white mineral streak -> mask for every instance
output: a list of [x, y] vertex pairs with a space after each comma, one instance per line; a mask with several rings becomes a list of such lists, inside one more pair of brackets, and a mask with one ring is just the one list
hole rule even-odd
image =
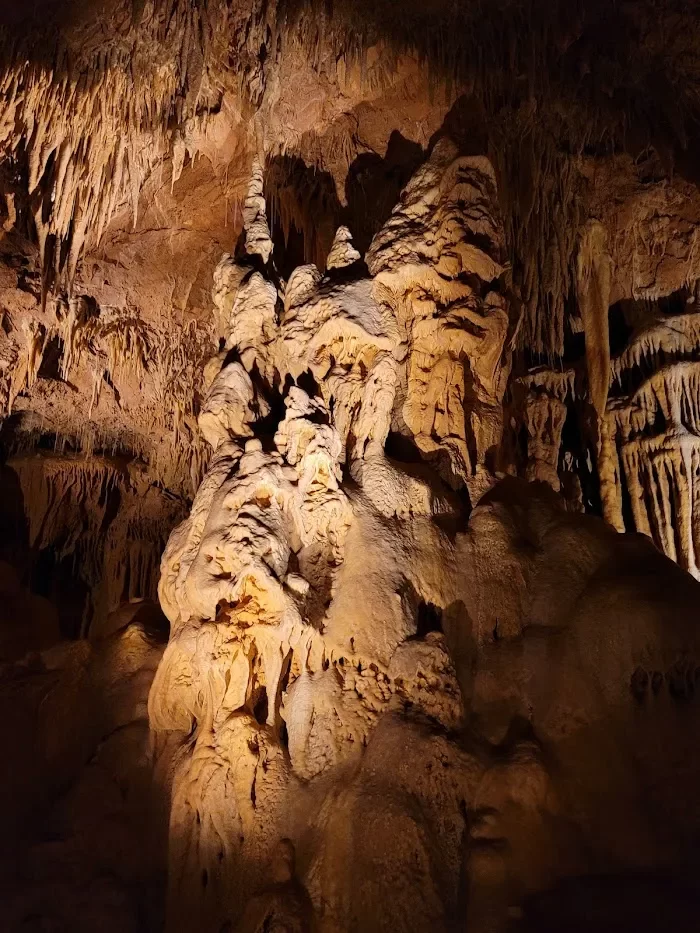
[[[386, 458], [383, 448], [393, 425], [430, 457], [445, 455], [450, 479], [465, 481], [475, 499], [491, 477], [488, 460], [500, 443], [503, 393], [509, 366], [502, 361], [508, 321], [505, 302], [498, 290], [503, 233], [495, 217], [496, 192], [492, 169], [485, 159], [460, 159], [451, 143], [443, 142], [409, 185], [399, 206], [369, 251], [372, 278], [367, 277], [345, 229], [338, 230], [325, 275], [311, 264], [293, 271], [282, 298], [272, 280], [260, 169], [256, 164], [245, 214], [246, 250], [240, 258], [224, 257], [215, 272], [214, 300], [226, 349], [208, 364], [200, 425], [214, 452], [188, 518], [172, 533], [162, 560], [159, 600], [171, 624], [171, 637], [151, 692], [150, 719], [155, 732], [190, 734], [188, 750], [173, 763], [169, 928], [222, 923], [245, 891], [250, 893], [280, 834], [293, 831], [289, 802], [307, 781], [321, 809], [332, 806], [320, 778], [351, 766], [386, 716], [406, 706], [452, 729], [462, 721], [462, 704], [444, 637], [438, 630], [414, 641], [426, 607], [458, 605], [455, 545], [431, 518], [439, 513], [449, 517], [459, 507], [449, 491], [423, 474], [419, 463], [407, 468]], [[312, 871], [307, 877], [314, 904], [326, 903], [327, 929], [347, 928], [349, 910], [342, 887]], [[283, 396], [284, 414], [265, 446], [254, 435], [274, 393]], [[560, 428], [558, 411], [550, 420], [551, 447]], [[267, 267], [252, 269], [251, 254], [262, 257]]]

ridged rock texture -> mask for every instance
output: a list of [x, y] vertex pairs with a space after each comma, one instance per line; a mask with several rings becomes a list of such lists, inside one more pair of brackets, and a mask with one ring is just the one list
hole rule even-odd
[[0, 929], [15, 933], [191, 933], [546, 933], [695, 928], [700, 911], [700, 706], [700, 175], [700, 8], [674, 0], [611, 4], [605, 0], [465, 0], [396, 4], [386, 0], [39, 0], [0, 7], [0, 699], [10, 738], [0, 771]]
[[[280, 283], [261, 205], [247, 215], [241, 252], [217, 266], [214, 292], [224, 347], [201, 414], [214, 453], [188, 519], [171, 534], [162, 562], [160, 600], [172, 632], [149, 697], [150, 723], [171, 775], [167, 929], [265, 928], [343, 930], [451, 930], [461, 907], [468, 930], [505, 929], [525, 894], [614, 858], [631, 871], [658, 863], [657, 825], [669, 808], [694, 796], [686, 774], [661, 778], [653, 744], [674, 722], [673, 708], [652, 708], [662, 687], [683, 697], [694, 688], [698, 636], [688, 615], [697, 585], [642, 538], [620, 538], [598, 519], [571, 514], [545, 484], [533, 486], [496, 474], [507, 376], [509, 313], [500, 254], [503, 240], [493, 168], [484, 157], [462, 157], [446, 137], [409, 182], [396, 208], [371, 243], [364, 266], [343, 227], [335, 238], [330, 269], [301, 265]], [[558, 398], [526, 397], [532, 477], [558, 486], [556, 465], [566, 407]], [[386, 455], [391, 432], [416, 453], [410, 465]], [[680, 807], [671, 836], [679, 859], [688, 833]], [[602, 780], [585, 759], [608, 754], [617, 762]], [[272, 410], [281, 413], [274, 434], [253, 435]], [[462, 528], [463, 504], [450, 483], [478, 503]], [[583, 281], [599, 276], [599, 254], [594, 252]], [[661, 779], [666, 786], [656, 800], [646, 789]], [[678, 747], [692, 760], [690, 730]], [[658, 608], [652, 593], [673, 589]], [[247, 204], [260, 186], [256, 167]], [[652, 634], [660, 624], [666, 633], [659, 644]], [[633, 791], [627, 784], [640, 755]]]

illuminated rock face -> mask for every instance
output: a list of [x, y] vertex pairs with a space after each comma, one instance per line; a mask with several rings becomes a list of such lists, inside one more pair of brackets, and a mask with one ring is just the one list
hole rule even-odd
[[374, 240], [367, 255], [368, 268], [375, 277], [375, 292], [392, 310], [406, 344], [403, 402], [394, 417], [423, 454], [447, 455], [451, 474], [466, 484], [474, 500], [487, 488], [502, 437], [502, 402], [510, 368], [505, 346], [509, 323], [503, 283], [504, 238], [497, 205], [496, 181], [492, 166], [485, 157], [458, 158], [456, 149], [445, 139], [438, 144], [427, 163], [421, 167], [402, 194], [401, 202]]
[[[188, 518], [172, 533], [161, 563], [160, 599], [172, 632], [150, 693], [149, 714], [161, 774], [169, 775], [168, 930], [505, 931], [531, 895], [586, 872], [651, 869], [680, 859], [698, 824], [689, 806], [700, 769], [693, 747], [695, 670], [700, 663], [700, 634], [693, 622], [698, 585], [643, 538], [620, 536], [598, 519], [569, 513], [546, 484], [559, 488], [558, 457], [572, 376], [534, 373], [520, 379], [511, 406], [522, 413], [528, 436], [528, 477], [544, 484], [499, 477], [510, 324], [495, 180], [487, 159], [463, 156], [445, 139], [411, 181], [362, 263], [346, 229], [338, 230], [325, 273], [312, 264], [298, 267], [284, 284], [275, 270], [258, 166], [246, 202], [246, 240], [239, 257], [224, 256], [215, 273], [214, 296], [223, 348], [204, 374], [209, 386], [199, 422], [213, 453]], [[399, 462], [384, 451], [390, 438], [411, 448], [413, 462]], [[669, 734], [683, 767], [669, 767], [658, 743]], [[473, 510], [467, 523], [463, 498], [449, 487], [467, 489]], [[602, 278], [595, 256], [585, 282]]]
[[[334, 929], [367, 922], [363, 906], [354, 921], [347, 891], [327, 861], [351, 856], [355, 844], [340, 825], [329, 833], [326, 814], [340, 788], [337, 777], [360, 770], [377, 731], [393, 743], [393, 729], [419, 731], [437, 770], [443, 752], [470, 773], [474, 767], [425, 723], [453, 732], [463, 725], [463, 706], [452, 661], [440, 628], [440, 610], [459, 598], [456, 548], [432, 518], [457, 514], [448, 489], [385, 458], [383, 444], [404, 406], [425, 407], [463, 394], [463, 371], [471, 344], [458, 336], [444, 343], [445, 371], [436, 390], [411, 376], [421, 352], [394, 308], [406, 295], [367, 275], [346, 231], [339, 231], [325, 275], [311, 265], [296, 269], [283, 291], [271, 264], [262, 204], [245, 221], [255, 232], [241, 261], [225, 257], [215, 275], [215, 297], [228, 355], [212, 384], [200, 419], [215, 450], [188, 519], [173, 533], [163, 558], [160, 596], [173, 633], [151, 694], [150, 715], [155, 733], [190, 733], [193, 749], [174, 768], [171, 825], [170, 922], [175, 929], [198, 921], [217, 925], [239, 917], [247, 896], [254, 894], [281, 839], [290, 836], [299, 848], [302, 824], [319, 819], [318, 851], [306, 853], [305, 896], [273, 910], [317, 912], [320, 897], [327, 902], [325, 923]], [[443, 144], [414, 187], [453, 192], [460, 161], [450, 144]], [[266, 413], [275, 394], [285, 407], [267, 446], [254, 436], [254, 412]], [[457, 889], [459, 837], [455, 835], [444, 857], [453, 899]], [[445, 252], [464, 241], [464, 230], [451, 230], [447, 207], [434, 221], [435, 231], [450, 230]], [[460, 791], [450, 776], [446, 788], [454, 821], [459, 820]], [[424, 918], [441, 922], [446, 907], [435, 894]], [[422, 261], [429, 276], [443, 254], [441, 244]], [[397, 816], [414, 836], [422, 831], [407, 814]], [[336, 852], [330, 842], [335, 831], [347, 837]], [[425, 805], [437, 819], [436, 803], [425, 789]], [[459, 284], [446, 284], [445, 297], [461, 294]], [[349, 784], [347, 806], [363, 791]], [[464, 441], [463, 425], [444, 429]], [[261, 182], [254, 173], [248, 205]], [[429, 222], [435, 206], [431, 200], [422, 212]], [[430, 861], [424, 858], [424, 888], [428, 883]], [[417, 910], [424, 900], [420, 889], [413, 896]], [[454, 369], [457, 386], [444, 385]]]

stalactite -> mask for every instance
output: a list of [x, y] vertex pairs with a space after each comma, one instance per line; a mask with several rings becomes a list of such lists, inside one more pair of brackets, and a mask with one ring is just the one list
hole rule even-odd
[[[653, 373], [630, 396], [617, 399], [610, 405], [607, 422], [610, 427], [611, 442], [619, 447], [636, 529], [653, 537], [666, 554], [696, 576], [700, 576], [697, 564], [697, 549], [700, 538], [700, 515], [697, 509], [700, 460], [700, 363], [686, 360], [667, 365]], [[633, 345], [629, 354], [634, 358], [641, 351]]]
[[[206, 48], [212, 28], [222, 10], [207, 10], [180, 0], [175, 5], [173, 28], [168, 37], [154, 34], [155, 16], [132, 29], [122, 47], [113, 46], [107, 56], [99, 49], [81, 57], [76, 47], [62, 48], [60, 36], [47, 36], [47, 42], [56, 44], [56, 68], [34, 63], [21, 46], [15, 50], [14, 59], [0, 81], [0, 95], [5, 107], [4, 121], [0, 125], [0, 152], [16, 152], [19, 146], [26, 143], [29, 165], [29, 192], [37, 204], [35, 219], [48, 285], [63, 275], [72, 284], [83, 245], [89, 238], [95, 243], [124, 199], [129, 199], [136, 223], [140, 189], [147, 175], [170, 153], [176, 141], [170, 127], [173, 109], [178, 107], [197, 76], [188, 72], [189, 49], [176, 43], [181, 30], [190, 34], [196, 21], [200, 27], [195, 31]], [[148, 58], [159, 42], [170, 46], [174, 57], [161, 66], [160, 57], [149, 65]], [[56, 247], [50, 256], [49, 243], [55, 239]], [[182, 154], [178, 140], [177, 155]]]
[[611, 361], [611, 382], [621, 385], [624, 375], [628, 372], [636, 370], [648, 376], [652, 375], [656, 367], [657, 359], [662, 355], [667, 361], [676, 360], [691, 359], [700, 343], [700, 313], [679, 314], [670, 316], [655, 314], [650, 311], [646, 320], [637, 327], [625, 349]]
[[577, 373], [575, 369], [552, 370], [546, 367], [535, 367], [522, 376], [520, 376], [513, 380], [513, 385], [520, 385], [529, 390], [541, 390], [562, 402], [579, 398], [585, 396], [585, 391], [579, 384], [577, 388]]
[[578, 303], [584, 327], [589, 397], [598, 418], [598, 472], [604, 517], [619, 530], [624, 530], [620, 517], [619, 497], [613, 447], [605, 415], [610, 375], [610, 354], [608, 313], [610, 302], [612, 260], [607, 249], [607, 232], [600, 222], [593, 221], [588, 223], [582, 235], [577, 258], [577, 285]]
[[552, 360], [563, 357], [567, 301], [575, 289], [575, 261], [578, 232], [584, 217], [583, 180], [574, 159], [558, 150], [545, 128], [534, 125], [535, 114], [529, 117], [520, 113], [509, 115], [511, 119], [499, 132], [491, 145], [498, 166], [507, 237], [514, 263], [514, 282], [519, 291], [522, 304], [522, 319], [518, 332], [518, 347]]
[[598, 416], [603, 417], [607, 400], [610, 368], [610, 353], [608, 315], [610, 300], [612, 261], [607, 249], [607, 232], [600, 222], [590, 222], [583, 233], [577, 257], [577, 288], [579, 309], [582, 316], [585, 336], [589, 397]]
[[[8, 403], [31, 384], [46, 342], [51, 337], [58, 338], [61, 350], [60, 375], [67, 383], [85, 369], [90, 374], [91, 392], [87, 417], [77, 431], [74, 425], [66, 432], [60, 423], [46, 425], [45, 430], [61, 434], [75, 448], [85, 453], [116, 447], [142, 457], [150, 463], [155, 476], [174, 489], [189, 487], [190, 494], [196, 489], [203, 472], [206, 447], [196, 427], [196, 417], [199, 409], [203, 361], [211, 351], [213, 337], [209, 326], [199, 326], [193, 321], [166, 334], [150, 325], [134, 309], [93, 306], [83, 297], [77, 297], [64, 304], [57, 301], [55, 322], [45, 334], [40, 329], [30, 335], [27, 351], [17, 357], [27, 362], [20, 382], [16, 365], [12, 373], [17, 388], [8, 394]], [[135, 388], [146, 393], [148, 404], [139, 408], [138, 416], [145, 436], [140, 438], [126, 432], [122, 438], [108, 440], [101, 437], [99, 427], [91, 420], [96, 416], [105, 385], [111, 385], [116, 392], [133, 393]], [[23, 430], [31, 431], [33, 426], [27, 422]]]
[[[508, 12], [499, 16], [484, 3], [457, 6], [434, 17], [419, 9], [404, 12], [401, 24], [387, 22], [382, 7], [360, 17], [355, 9], [297, 6], [293, 12], [282, 2], [237, 5], [215, 0], [194, 4], [186, 0], [155, 0], [150, 15], [119, 24], [120, 43], [89, 45], [85, 51], [47, 25], [47, 60], [55, 60], [53, 69], [34, 61], [22, 41], [0, 48], [6, 67], [0, 74], [0, 93], [4, 106], [0, 124], [0, 151], [15, 153], [25, 146], [40, 249], [47, 267], [47, 286], [62, 274], [72, 282], [84, 243], [97, 242], [117, 209], [128, 201], [135, 221], [144, 178], [171, 156], [173, 184], [180, 175], [187, 151], [196, 158], [196, 133], [207, 131], [209, 90], [215, 86], [222, 61], [235, 62], [240, 96], [262, 107], [270, 74], [284, 53], [306, 56], [310, 67], [323, 75], [330, 66], [344, 83], [375, 93], [395, 81], [406, 55], [418, 59], [428, 80], [450, 101], [466, 86], [489, 118], [493, 133], [489, 151], [497, 166], [514, 277], [524, 311], [519, 343], [544, 356], [562, 356], [566, 301], [573, 291], [576, 238], [582, 221], [582, 180], [576, 160], [587, 144], [611, 146], [623, 140], [629, 124], [627, 113], [601, 104], [609, 89], [592, 81], [584, 94], [563, 56], [553, 54], [552, 25], [536, 3], [506, 4]], [[292, 128], [258, 140], [266, 154], [297, 153], [320, 169], [340, 157], [348, 167], [361, 150], [350, 121], [317, 157], [312, 150], [320, 144], [312, 132], [296, 139]], [[280, 193], [279, 212], [286, 235], [294, 218], [308, 235], [307, 260], [321, 265], [330, 244], [318, 242], [314, 229]], [[661, 114], [675, 113], [674, 126], [681, 134], [691, 103], [664, 99]], [[518, 73], [527, 83], [529, 94], [523, 98], [522, 83], [504, 76]], [[260, 62], [261, 47], [270, 61]]]

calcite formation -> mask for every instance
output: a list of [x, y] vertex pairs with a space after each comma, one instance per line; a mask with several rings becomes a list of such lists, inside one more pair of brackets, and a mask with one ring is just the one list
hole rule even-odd
[[[690, 295], [684, 308], [678, 310], [630, 299], [620, 303], [620, 312], [629, 336], [622, 350], [611, 356], [605, 314], [605, 331], [592, 338], [587, 330], [587, 372], [575, 367], [561, 373], [539, 366], [514, 382], [513, 424], [526, 426], [528, 437], [527, 459], [522, 472], [529, 478], [544, 479], [558, 491], [573, 454], [562, 439], [563, 427], [574, 406], [584, 400], [594, 409], [588, 419], [589, 449], [597, 450], [597, 467], [603, 515], [619, 531], [638, 531], [650, 537], [664, 553], [696, 577], [700, 574], [696, 557], [700, 529], [696, 496], [698, 419], [697, 414], [698, 366], [696, 358], [697, 314], [686, 310], [695, 300]], [[592, 401], [591, 380], [598, 381], [597, 402]], [[589, 354], [589, 341], [596, 346]]]
[[422, 453], [448, 454], [450, 473], [464, 481], [475, 498], [488, 486], [502, 433], [502, 401], [509, 373], [509, 360], [504, 350], [509, 324], [503, 281], [503, 230], [498, 214], [495, 177], [492, 167], [484, 157], [460, 158], [448, 140], [439, 142], [429, 160], [414, 176], [384, 228], [376, 236], [367, 255], [368, 268], [376, 280], [376, 292], [392, 310], [407, 345], [405, 402], [395, 417]]
[[70, 636], [100, 634], [108, 616], [125, 601], [136, 598], [156, 598], [161, 555], [171, 528], [183, 516], [182, 504], [165, 496], [151, 484], [144, 470], [135, 465], [126, 466], [117, 459], [34, 453], [13, 458], [8, 464], [17, 477], [28, 521], [28, 545], [36, 551], [50, 550], [58, 564], [65, 561], [79, 564], [81, 577], [89, 592], [77, 630], [65, 633]]
[[307, 931], [330, 933], [533, 933], [696, 928], [698, 912], [698, 582], [700, 575], [700, 191], [699, 187], [700, 7], [673, 0], [419, 3], [299, 0], [37, 0], [0, 3], [0, 702], [10, 737], [0, 771], [0, 929], [132, 933]]
[[[431, 517], [453, 513], [448, 490], [403, 470], [384, 456], [384, 445], [393, 423], [405, 424], [404, 411], [426, 409], [432, 421], [444, 400], [462, 398], [469, 350], [488, 344], [488, 337], [445, 340], [440, 354], [446, 365], [433, 386], [414, 330], [450, 331], [437, 314], [437, 299], [472, 299], [475, 315], [505, 315], [503, 301], [466, 284], [472, 253], [476, 276], [486, 267], [484, 292], [497, 281], [499, 267], [468, 244], [469, 227], [449, 225], [457, 177], [475, 202], [474, 215], [496, 210], [488, 164], [462, 159], [447, 141], [410, 187], [412, 210], [443, 237], [433, 252], [418, 261], [431, 272], [449, 252], [462, 257], [441, 293], [411, 295], [418, 271], [391, 290], [388, 235], [373, 254], [386, 277], [368, 276], [346, 230], [339, 230], [325, 274], [312, 265], [296, 269], [286, 284], [276, 278], [254, 169], [242, 259], [224, 257], [216, 272], [214, 292], [227, 353], [207, 395], [199, 421], [215, 452], [188, 519], [172, 535], [163, 559], [159, 598], [172, 624], [172, 637], [151, 694], [150, 717], [156, 734], [191, 733], [196, 744], [174, 770], [173, 793], [170, 922], [183, 927], [206, 915], [213, 925], [238, 914], [236, 891], [251, 893], [275, 846], [302, 814], [291, 802], [309, 782], [320, 789], [332, 775], [354, 767], [379, 723], [409, 707], [449, 729], [457, 729], [464, 715], [454, 670], [437, 622], [437, 607], [452, 602], [449, 568], [422, 561], [435, 548], [450, 549]], [[327, 923], [348, 923], [345, 895], [328, 891], [320, 861], [310, 899], [329, 898]], [[460, 466], [474, 475], [484, 462], [467, 463], [464, 418], [457, 424], [457, 402], [443, 436], [454, 439]], [[280, 403], [285, 409], [272, 433], [250, 437]], [[387, 532], [405, 555], [402, 563], [386, 557]], [[396, 237], [395, 268], [403, 262], [402, 237]], [[420, 321], [414, 323], [411, 302], [422, 302]], [[495, 356], [501, 352], [504, 337], [497, 326]], [[415, 379], [416, 356], [428, 378]], [[484, 221], [498, 237], [496, 215]], [[389, 223], [405, 223], [401, 206]], [[408, 320], [399, 318], [397, 306], [407, 307]], [[440, 209], [435, 196], [442, 190], [446, 206]], [[433, 630], [415, 639], [421, 624]], [[444, 384], [451, 372], [457, 385]]]
[[[471, 931], [505, 931], [527, 896], [613, 857], [631, 871], [657, 864], [656, 821], [671, 795], [692, 793], [684, 775], [646, 807], [626, 784], [636, 765], [635, 740], [646, 749], [639, 791], [665, 771], [653, 749], [655, 731], [671, 727], [672, 709], [657, 709], [655, 681], [693, 691], [699, 635], [673, 614], [697, 598], [693, 581], [641, 539], [620, 539], [598, 519], [569, 515], [547, 485], [560, 489], [559, 458], [568, 397], [576, 392], [576, 374], [533, 373], [520, 378], [518, 411], [527, 431], [527, 476], [542, 483], [536, 493], [515, 479], [498, 479], [511, 320], [501, 261], [502, 235], [493, 170], [484, 157], [465, 157], [445, 138], [407, 186], [391, 216], [372, 242], [364, 264], [343, 227], [336, 235], [326, 271], [304, 264], [284, 283], [275, 268], [258, 167], [254, 165], [240, 254], [224, 256], [215, 273], [214, 296], [224, 349], [207, 369], [214, 374], [199, 419], [213, 454], [188, 518], [172, 533], [163, 557], [159, 595], [172, 632], [150, 694], [149, 713], [163, 772], [170, 774], [168, 930], [450, 930], [462, 923]], [[599, 231], [592, 229], [582, 270], [589, 381], [599, 385], [595, 425], [606, 425], [608, 381], [599, 320], [611, 274], [601, 267]], [[619, 770], [602, 791], [597, 773], [584, 763], [617, 743]], [[385, 450], [390, 434], [412, 448], [412, 463], [392, 459]], [[674, 599], [655, 609], [652, 590], [673, 586]], [[622, 622], [614, 609], [623, 597], [639, 607]], [[460, 490], [468, 492], [473, 510], [467, 527]], [[657, 645], [649, 633], [662, 622], [670, 628]]]

